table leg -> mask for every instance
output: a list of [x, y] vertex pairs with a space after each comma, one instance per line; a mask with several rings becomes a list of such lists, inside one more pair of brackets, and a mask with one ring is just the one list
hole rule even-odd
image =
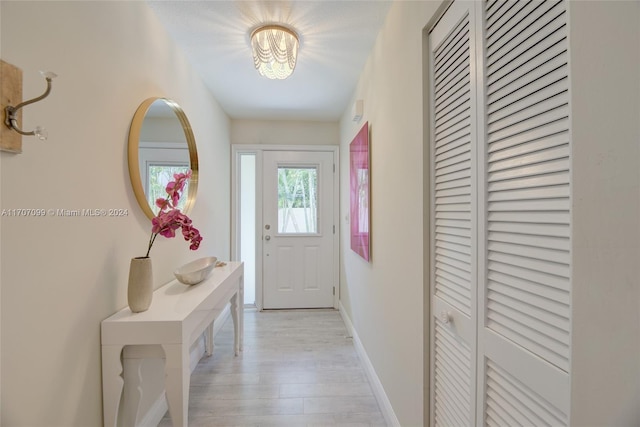
[[205, 352], [207, 356], [211, 356], [213, 354], [214, 346], [215, 346], [214, 341], [213, 332], [214, 322], [212, 322], [207, 328], [205, 332]]
[[243, 352], [244, 332], [244, 275], [240, 276], [239, 293], [239, 298], [240, 302], [239, 311], [239, 350]]
[[121, 357], [124, 345], [102, 345], [102, 365], [103, 399], [103, 419], [105, 427], [115, 427], [117, 424], [118, 412], [124, 383], [123, 374], [123, 369]]
[[230, 307], [231, 313], [234, 329], [234, 348], [235, 356], [239, 356], [240, 344], [239, 337], [240, 339], [239, 330], [239, 312], [240, 312], [238, 299], [239, 293], [235, 293], [232, 297], [230, 301]]
[[162, 344], [165, 354], [165, 390], [171, 418], [174, 427], [186, 427], [188, 424], [188, 404], [190, 377], [190, 361], [188, 351], [188, 346], [180, 344]]
[[140, 403], [143, 397], [142, 376], [142, 366], [145, 359], [138, 357], [128, 358], [125, 351], [123, 355], [123, 366], [126, 378], [124, 385], [122, 407], [120, 410], [122, 423], [127, 426], [134, 426], [138, 425], [138, 421], [140, 409]]

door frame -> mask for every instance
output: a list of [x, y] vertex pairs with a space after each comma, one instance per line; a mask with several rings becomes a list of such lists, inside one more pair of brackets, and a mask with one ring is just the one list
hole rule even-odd
[[337, 309], [339, 304], [340, 288], [339, 274], [340, 246], [340, 217], [339, 192], [340, 186], [339, 146], [327, 145], [282, 145], [232, 144], [231, 175], [231, 261], [240, 261], [240, 214], [241, 210], [239, 194], [240, 160], [240, 155], [252, 154], [256, 156], [256, 186], [256, 198], [255, 202], [256, 210], [255, 238], [256, 244], [255, 262], [256, 304], [257, 309], [261, 311], [263, 307], [263, 293], [262, 232], [263, 228], [262, 211], [263, 187], [261, 178], [263, 171], [262, 164], [264, 151], [305, 151], [328, 152], [332, 153], [334, 165], [333, 200], [334, 204], [333, 221], [335, 229], [333, 240], [333, 270], [332, 275], [334, 290], [333, 307]]

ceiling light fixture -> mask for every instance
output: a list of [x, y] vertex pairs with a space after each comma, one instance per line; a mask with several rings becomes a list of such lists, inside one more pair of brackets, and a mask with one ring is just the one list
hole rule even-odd
[[255, 67], [261, 75], [271, 79], [285, 79], [292, 74], [296, 64], [299, 43], [297, 34], [289, 29], [279, 25], [269, 25], [258, 28], [251, 33], [251, 43]]

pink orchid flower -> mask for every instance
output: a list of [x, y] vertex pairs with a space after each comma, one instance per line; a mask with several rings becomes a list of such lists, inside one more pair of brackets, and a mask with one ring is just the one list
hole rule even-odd
[[155, 203], [159, 210], [157, 216], [152, 219], [152, 224], [151, 235], [146, 256], [148, 257], [152, 246], [157, 236], [161, 235], [167, 238], [172, 238], [176, 236], [176, 230], [181, 228], [184, 239], [190, 243], [190, 249], [194, 251], [198, 249], [203, 238], [200, 234], [199, 230], [192, 226], [192, 221], [188, 216], [184, 214], [176, 207], [181, 197], [187, 182], [191, 178], [192, 174], [190, 170], [185, 173], [174, 174], [174, 181], [169, 182], [164, 190], [167, 192], [167, 198], [158, 198]]
[[158, 198], [155, 203], [158, 208], [160, 208], [160, 211], [162, 211], [169, 207], [169, 204], [167, 199], [163, 198]]

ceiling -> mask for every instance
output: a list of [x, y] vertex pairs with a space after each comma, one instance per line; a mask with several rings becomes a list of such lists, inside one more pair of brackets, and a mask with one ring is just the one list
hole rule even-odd
[[[332, 121], [338, 120], [347, 107], [365, 63], [372, 50], [375, 40], [390, 6], [391, 0], [369, 0], [365, 1], [341, 0], [237, 1], [229, 0], [187, 1], [147, 0], [179, 47], [183, 50], [194, 68], [203, 78], [207, 86], [229, 116], [234, 119], [305, 120]], [[295, 30], [301, 40], [295, 72], [287, 80], [271, 80], [260, 76], [254, 68], [250, 45], [250, 32], [257, 27], [268, 23], [281, 23]]]

